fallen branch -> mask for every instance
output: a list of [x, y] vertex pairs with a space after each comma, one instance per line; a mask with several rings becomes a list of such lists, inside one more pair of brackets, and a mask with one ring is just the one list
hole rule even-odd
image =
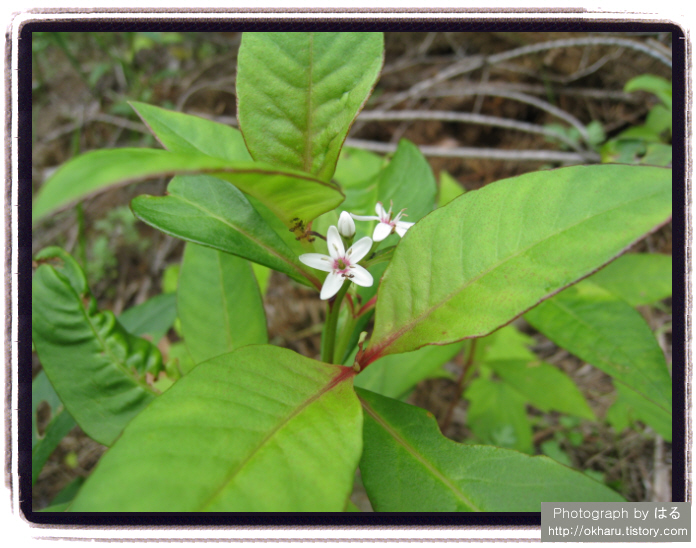
[[[569, 152], [545, 150], [514, 150], [468, 147], [443, 147], [419, 145], [420, 151], [427, 157], [447, 157], [467, 159], [471, 158], [482, 159], [488, 159], [504, 161], [523, 161], [544, 162], [566, 164], [581, 164], [599, 161], [599, 156], [594, 153], [581, 154], [576, 152]], [[356, 139], [346, 139], [346, 146], [363, 149], [385, 154], [394, 152], [398, 145], [394, 143], [385, 143]]]

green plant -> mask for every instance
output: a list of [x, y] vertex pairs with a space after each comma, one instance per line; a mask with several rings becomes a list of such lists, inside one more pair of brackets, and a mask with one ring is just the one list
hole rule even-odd
[[[522, 314], [539, 330], [611, 375], [635, 400], [660, 413], [671, 414], [671, 379], [653, 337], [625, 297], [605, 289], [617, 280], [594, 273], [671, 218], [671, 170], [663, 167], [628, 165], [577, 166], [525, 174], [459, 196], [450, 188], [437, 207], [437, 186], [430, 167], [415, 145], [403, 139], [389, 162], [373, 154], [341, 149], [349, 128], [372, 91], [382, 64], [382, 34], [253, 33], [243, 36], [237, 76], [238, 116], [241, 130], [141, 103], [132, 105], [166, 150], [120, 149], [89, 152], [67, 163], [43, 186], [34, 203], [35, 220], [94, 191], [122, 181], [174, 174], [165, 196], [138, 196], [130, 205], [136, 217], [187, 242], [176, 294], [177, 315], [189, 359], [164, 364], [155, 345], [131, 333], [109, 311], [99, 311], [76, 261], [55, 247], [39, 253], [33, 284], [33, 340], [47, 375], [67, 410], [88, 435], [110, 447], [66, 511], [350, 511], [349, 499], [357, 466], [376, 511], [539, 511], [541, 501], [620, 501], [620, 495], [598, 481], [544, 456], [531, 456], [526, 403], [592, 420], [592, 411], [570, 379], [529, 352], [525, 338], [505, 325]], [[261, 296], [250, 260], [316, 290], [328, 305], [320, 360], [268, 344]], [[442, 436], [429, 412], [399, 401], [420, 379], [440, 374], [441, 365], [463, 350], [471, 358], [467, 388], [472, 432], [481, 444], [458, 444]]]

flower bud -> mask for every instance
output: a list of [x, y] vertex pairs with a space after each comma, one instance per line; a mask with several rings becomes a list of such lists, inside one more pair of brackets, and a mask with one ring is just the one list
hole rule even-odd
[[352, 238], [355, 234], [355, 224], [352, 218], [348, 212], [343, 211], [340, 216], [338, 222], [338, 228], [340, 235], [346, 238]]

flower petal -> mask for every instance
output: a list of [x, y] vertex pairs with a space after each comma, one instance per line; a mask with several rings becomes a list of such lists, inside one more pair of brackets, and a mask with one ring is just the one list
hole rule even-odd
[[332, 271], [327, 276], [322, 287], [320, 294], [320, 299], [325, 300], [329, 299], [337, 294], [346, 279], [340, 274], [338, 272]]
[[373, 277], [366, 269], [358, 265], [350, 267], [351, 274], [354, 276], [350, 280], [360, 286], [368, 287], [372, 286], [374, 282]]
[[355, 224], [353, 219], [348, 212], [344, 211], [340, 215], [338, 222], [338, 228], [339, 232], [343, 237], [348, 238], [353, 238], [356, 231]]
[[386, 217], [387, 213], [383, 206], [381, 202], [377, 202], [376, 207], [375, 205], [375, 210], [380, 219]]
[[355, 264], [364, 258], [369, 252], [372, 246], [372, 239], [369, 237], [364, 237], [352, 245], [347, 252], [346, 257], [350, 260], [351, 264]]
[[327, 272], [331, 272], [333, 265], [333, 259], [329, 256], [323, 254], [315, 253], [309, 253], [298, 256], [299, 260], [304, 264], [313, 268]]
[[332, 225], [329, 228], [327, 232], [327, 242], [328, 250], [330, 255], [333, 259], [337, 259], [342, 258], [345, 254], [345, 249], [343, 243], [336, 226]]
[[380, 222], [375, 228], [373, 235], [373, 240], [376, 242], [382, 241], [390, 235], [393, 227], [389, 224], [383, 223]]
[[355, 220], [363, 221], [380, 220], [380, 218], [376, 216], [367, 216], [357, 215], [350, 213], [351, 217]]
[[406, 232], [409, 228], [415, 224], [415, 223], [411, 222], [399, 221], [396, 225], [396, 232], [400, 235], [398, 236], [403, 237]]

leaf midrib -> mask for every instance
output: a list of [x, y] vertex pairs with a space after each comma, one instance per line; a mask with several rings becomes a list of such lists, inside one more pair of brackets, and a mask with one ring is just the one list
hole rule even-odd
[[283, 419], [277, 423], [275, 427], [268, 433], [228, 475], [223, 481], [218, 489], [203, 502], [196, 511], [205, 511], [205, 508], [209, 506], [231, 485], [235, 478], [253, 459], [280, 431], [312, 404], [336, 386], [349, 377], [345, 373], [346, 368], [341, 368], [337, 374], [331, 378], [315, 393], [304, 400], [301, 404], [294, 408], [292, 412]]
[[308, 81], [307, 85], [306, 110], [306, 130], [304, 133], [303, 170], [311, 174], [312, 160], [312, 144], [314, 137], [312, 128], [313, 124], [312, 109], [313, 79], [314, 45], [314, 33], [308, 33], [309, 45]]
[[[126, 377], [133, 382], [134, 386], [140, 388], [151, 395], [156, 396], [156, 392], [145, 383], [138, 378], [131, 374], [129, 370], [125, 367], [113, 353], [93, 323], [92, 318], [87, 312], [84, 306], [78, 304], [78, 307], [81, 312], [99, 345], [109, 361]], [[77, 303], [82, 302], [80, 297], [64, 275], [51, 267], [56, 274], [66, 279], [59, 280], [67, 286], [69, 291], [71, 291], [75, 297]], [[114, 318], [114, 322], [118, 323], [118, 319]]]
[[[289, 259], [278, 252], [273, 248], [253, 237], [247, 232], [231, 223], [200, 204], [191, 201], [178, 194], [169, 195], [174, 198], [179, 199], [196, 209], [201, 210], [209, 216], [216, 219], [233, 230], [235, 230], [273, 256], [274, 256], [293, 268], [297, 272], [309, 281], [316, 288], [322, 287], [317, 278], [306, 272]], [[285, 243], [281, 241], [282, 245], [287, 247]]]
[[452, 483], [449, 479], [410, 444], [403, 438], [387, 423], [372, 408], [359, 394], [358, 396], [363, 407], [378, 424], [400, 445], [432, 475], [437, 480], [447, 487], [451, 492], [465, 504], [474, 511], [483, 511], [474, 505], [458, 487]]

